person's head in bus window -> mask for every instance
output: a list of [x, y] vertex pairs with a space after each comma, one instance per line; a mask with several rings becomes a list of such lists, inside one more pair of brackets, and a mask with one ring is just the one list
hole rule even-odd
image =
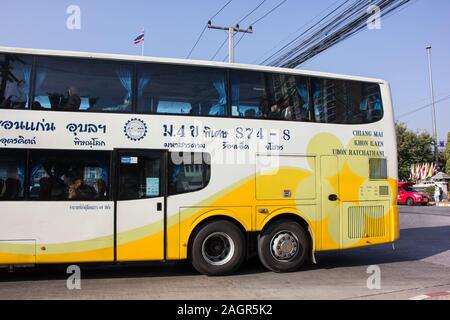
[[74, 111], [79, 110], [79, 109], [81, 105], [81, 99], [79, 95], [78, 94], [78, 90], [74, 87], [70, 87], [68, 90], [68, 96], [66, 105], [64, 109], [70, 111]]
[[281, 117], [281, 110], [282, 100], [277, 100], [279, 101], [275, 104], [271, 106], [270, 111], [268, 115], [268, 118], [271, 119], [280, 119]]
[[286, 120], [292, 120], [293, 118], [293, 107], [290, 103], [288, 99], [284, 99], [282, 103], [282, 108], [281, 115], [282, 113], [282, 118]]
[[42, 200], [50, 200], [51, 198], [52, 183], [51, 178], [47, 177], [44, 177], [39, 180], [39, 199]]
[[82, 178], [76, 178], [69, 187], [68, 192], [68, 199], [69, 199], [73, 200], [78, 198], [79, 188], [82, 186], [83, 182]]
[[21, 179], [18, 172], [18, 168], [14, 165], [9, 165], [7, 168], [7, 177], [4, 184], [5, 184], [5, 188], [4, 197], [8, 199], [14, 199], [20, 196], [22, 187], [22, 184]]
[[267, 98], [263, 98], [260, 105], [260, 111], [261, 109], [264, 118], [267, 118], [270, 111], [270, 103], [268, 99]]

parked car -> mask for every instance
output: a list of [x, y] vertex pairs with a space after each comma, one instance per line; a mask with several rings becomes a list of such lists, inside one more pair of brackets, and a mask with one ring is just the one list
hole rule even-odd
[[412, 183], [399, 182], [398, 185], [398, 201], [397, 199], [398, 204], [405, 204], [409, 206], [412, 206], [417, 204], [422, 205], [426, 205], [430, 202], [430, 198], [429, 197], [426, 193], [419, 191], [415, 189], [414, 188]]

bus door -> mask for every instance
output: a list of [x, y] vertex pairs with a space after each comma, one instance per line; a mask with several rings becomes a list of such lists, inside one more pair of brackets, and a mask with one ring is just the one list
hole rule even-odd
[[124, 261], [163, 260], [165, 255], [165, 219], [167, 192], [166, 181], [167, 151], [143, 150], [115, 150], [116, 180], [115, 178], [116, 194], [115, 204], [116, 208], [116, 261]]
[[335, 156], [321, 156], [321, 203], [322, 211], [321, 209], [322, 227], [322, 250], [331, 250], [338, 249], [341, 245], [341, 223], [340, 210], [341, 204], [339, 198], [339, 175], [338, 158]]

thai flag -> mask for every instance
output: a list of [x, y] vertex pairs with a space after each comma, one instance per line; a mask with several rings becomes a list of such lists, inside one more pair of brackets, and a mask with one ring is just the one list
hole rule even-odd
[[135, 44], [139, 44], [143, 42], [144, 42], [145, 38], [145, 34], [143, 30], [142, 32], [139, 36], [134, 39], [133, 43]]

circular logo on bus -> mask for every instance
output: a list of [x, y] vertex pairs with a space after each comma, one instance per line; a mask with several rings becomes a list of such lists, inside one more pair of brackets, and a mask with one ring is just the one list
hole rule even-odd
[[133, 141], [139, 141], [143, 139], [146, 136], [147, 132], [147, 126], [144, 121], [140, 119], [135, 118], [130, 120], [125, 124], [124, 128], [124, 132], [128, 139], [132, 140]]

